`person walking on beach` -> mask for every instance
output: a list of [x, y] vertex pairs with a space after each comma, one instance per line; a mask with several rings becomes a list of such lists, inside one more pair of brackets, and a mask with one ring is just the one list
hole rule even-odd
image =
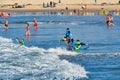
[[30, 36], [30, 26], [28, 22], [26, 25], [26, 36]]
[[37, 19], [35, 17], [34, 19], [34, 30], [37, 31], [38, 27]]
[[4, 27], [5, 31], [8, 31], [8, 23], [9, 23], [7, 19], [6, 19], [4, 24], [6, 25]]
[[69, 14], [69, 10], [67, 6], [65, 9], [66, 16], [67, 15]]
[[95, 3], [97, 3], [97, 0], [94, 0]]

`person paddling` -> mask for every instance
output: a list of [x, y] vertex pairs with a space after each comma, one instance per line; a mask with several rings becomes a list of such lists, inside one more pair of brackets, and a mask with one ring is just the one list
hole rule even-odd
[[82, 46], [83, 45], [89, 45], [84, 43], [83, 43], [79, 40], [77, 40], [76, 43], [76, 45], [80, 45], [79, 44]]
[[19, 40], [19, 38], [16, 38], [16, 40], [21, 46], [25, 45], [24, 39]]
[[85, 45], [86, 47], [87, 45], [86, 49], [87, 47], [88, 49], [88, 44], [83, 43], [79, 40], [77, 40], [75, 44], [76, 45], [75, 50], [75, 51], [79, 52], [81, 50], [81, 46]]
[[21, 39], [20, 44], [21, 46], [25, 45], [24, 40], [25, 39]]
[[79, 52], [81, 48], [81, 44], [79, 44], [75, 47], [75, 51]]

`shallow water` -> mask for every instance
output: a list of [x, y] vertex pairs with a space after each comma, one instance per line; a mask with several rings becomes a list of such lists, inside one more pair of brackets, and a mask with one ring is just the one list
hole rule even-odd
[[[46, 15], [42, 16], [26, 15], [18, 14], [8, 19], [9, 21], [9, 30], [6, 32], [3, 28], [4, 24], [3, 24], [5, 19], [1, 18], [0, 19], [0, 64], [0, 78], [4, 80], [22, 79], [23, 80], [82, 80], [119, 80], [120, 78], [120, 67], [119, 69], [120, 63], [120, 59], [119, 61], [120, 55], [120, 41], [119, 36], [120, 36], [119, 32], [120, 28], [120, 16], [114, 16], [114, 22], [115, 26], [113, 27], [107, 27], [105, 23], [105, 16], [72, 16], [58, 15], [50, 16]], [[68, 26], [69, 27], [72, 33], [75, 40], [79, 39], [83, 42], [89, 44], [89, 48], [86, 50], [81, 50], [81, 52], [80, 53], [67, 51], [65, 48], [66, 48], [66, 44], [62, 42], [58, 41], [65, 35], [65, 30]], [[26, 23], [27, 22], [30, 24], [31, 34], [30, 38], [25, 36], [25, 31]], [[33, 30], [33, 18], [36, 17], [39, 24], [39, 28], [37, 32]], [[20, 46], [16, 41], [16, 37], [21, 38], [19, 39], [24, 38], [25, 42], [25, 46]]]

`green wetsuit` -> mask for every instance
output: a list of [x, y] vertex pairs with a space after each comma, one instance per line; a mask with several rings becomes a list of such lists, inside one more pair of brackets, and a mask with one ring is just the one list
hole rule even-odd
[[78, 53], [80, 51], [81, 45], [80, 45], [76, 47], [75, 49]]
[[75, 43], [78, 45], [82, 43], [79, 41]]
[[21, 40], [20, 45], [24, 45], [24, 40]]
[[61, 41], [66, 41], [66, 38], [62, 38]]

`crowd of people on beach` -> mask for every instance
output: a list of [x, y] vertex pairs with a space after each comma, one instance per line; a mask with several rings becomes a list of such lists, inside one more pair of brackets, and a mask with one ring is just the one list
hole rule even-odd
[[43, 8], [45, 8], [52, 7], [50, 8], [56, 7], [56, 5], [57, 3], [50, 1], [50, 2], [46, 4], [43, 2]]

